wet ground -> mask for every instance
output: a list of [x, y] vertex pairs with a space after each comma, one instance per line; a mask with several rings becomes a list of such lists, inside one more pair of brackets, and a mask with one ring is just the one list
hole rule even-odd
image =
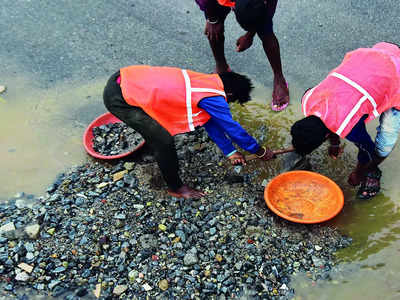
[[[164, 3], [144, 1], [121, 1], [116, 4], [99, 4], [94, 1], [76, 4], [65, 1], [44, 1], [36, 2], [18, 1], [12, 5], [5, 5], [0, 10], [0, 85], [7, 85], [7, 91], [0, 95], [0, 163], [0, 200], [5, 200], [20, 191], [30, 194], [42, 194], [58, 173], [73, 165], [82, 163], [86, 158], [81, 142], [81, 136], [87, 124], [104, 110], [101, 99], [102, 89], [108, 76], [122, 65], [140, 63], [181, 66], [205, 72], [212, 71], [212, 60], [206, 41], [202, 35], [203, 19], [193, 4], [176, 0], [168, 8]], [[326, 1], [298, 1], [295, 5], [281, 0], [275, 23], [293, 103], [285, 113], [275, 114], [257, 105], [250, 105], [245, 109], [238, 109], [235, 115], [249, 128], [264, 123], [268, 125], [267, 141], [278, 147], [288, 143], [287, 133], [292, 121], [300, 118], [298, 101], [304, 90], [319, 81], [330, 69], [338, 64], [346, 51], [363, 46], [370, 46], [381, 40], [396, 41], [399, 9], [396, 1], [368, 2], [353, 0], [334, 3]], [[343, 265], [332, 278], [331, 282], [320, 284], [297, 278], [297, 295], [303, 299], [397, 299], [400, 295], [400, 285], [396, 276], [400, 270], [400, 263], [396, 258], [400, 250], [399, 228], [400, 224], [398, 175], [399, 152], [397, 148], [383, 165], [382, 193], [370, 201], [362, 202], [354, 198], [354, 191], [344, 183], [354, 161], [354, 148], [347, 143], [345, 156], [334, 163], [318, 152], [313, 158], [318, 171], [336, 180], [345, 191], [346, 203], [343, 212], [331, 222], [353, 238], [353, 245], [337, 254]], [[259, 44], [255, 44], [253, 48], [242, 54], [234, 54], [233, 47], [226, 49], [232, 69], [244, 72], [257, 81], [255, 97], [262, 104], [270, 93], [271, 76]], [[227, 22], [227, 45], [233, 45], [240, 32], [232, 17]], [[369, 132], [374, 133], [375, 124], [371, 124]], [[176, 16], [171, 23], [170, 15]], [[143, 18], [150, 15], [155, 18]]]

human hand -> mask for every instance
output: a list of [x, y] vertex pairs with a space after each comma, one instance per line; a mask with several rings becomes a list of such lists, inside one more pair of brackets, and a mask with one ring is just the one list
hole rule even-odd
[[237, 52], [241, 52], [246, 50], [252, 46], [254, 34], [248, 32], [247, 33], [238, 38], [238, 39], [236, 42], [236, 50]]
[[328, 149], [328, 153], [331, 158], [335, 160], [338, 158], [341, 153], [343, 153], [343, 147], [339, 146], [341, 145], [339, 144], [335, 145], [330, 145]]
[[210, 41], [214, 42], [218, 41], [223, 38], [224, 30], [224, 24], [220, 22], [213, 24], [206, 22], [204, 33], [208, 38]]
[[236, 152], [234, 153], [228, 157], [232, 165], [237, 165], [241, 164], [242, 165], [246, 165], [246, 161], [244, 156], [239, 152]]
[[259, 151], [256, 154], [259, 159], [266, 161], [273, 159], [277, 158], [276, 157], [275, 153], [270, 149], [266, 147], [261, 147]]

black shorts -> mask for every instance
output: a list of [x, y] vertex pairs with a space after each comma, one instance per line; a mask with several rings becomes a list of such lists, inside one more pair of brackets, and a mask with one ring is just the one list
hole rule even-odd
[[[273, 16], [274, 16], [278, 0], [269, 0], [271, 1], [267, 1], [267, 13], [266, 18], [265, 18], [263, 23], [257, 28], [256, 29], [256, 33], [260, 36], [261, 36], [273, 33]], [[234, 12], [234, 8], [229, 7], [220, 5], [218, 5], [216, 11], [217, 15], [216, 16], [219, 20], [224, 22], [227, 16], [231, 11], [232, 9]]]

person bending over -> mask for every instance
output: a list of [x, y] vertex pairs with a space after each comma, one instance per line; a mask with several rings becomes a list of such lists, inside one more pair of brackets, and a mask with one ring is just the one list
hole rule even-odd
[[[297, 152], [304, 155], [310, 153], [328, 139], [330, 142], [329, 155], [335, 159], [342, 151], [340, 144], [340, 138], [345, 138], [355, 144], [358, 149], [358, 164], [348, 178], [348, 183], [354, 186], [361, 184], [357, 194], [360, 199], [367, 199], [375, 196], [380, 191], [380, 180], [382, 173], [378, 166], [391, 152], [396, 144], [400, 127], [400, 48], [394, 44], [382, 42], [370, 48], [360, 48], [346, 54], [342, 63], [336, 68], [319, 84], [305, 93], [302, 99], [302, 111], [307, 117], [294, 123], [291, 129], [292, 143]], [[367, 132], [365, 124], [379, 116], [379, 122], [375, 143]]]
[[203, 126], [212, 140], [216, 143], [232, 164], [245, 164], [245, 157], [233, 146], [232, 141], [243, 149], [258, 156], [261, 160], [269, 160], [275, 156], [270, 149], [260, 146], [255, 139], [244, 130], [241, 125], [232, 119], [228, 103], [234, 102], [245, 103], [250, 100], [250, 93], [253, 87], [251, 81], [245, 76], [232, 72], [226, 72], [219, 74], [208, 74], [172, 67], [163, 67], [143, 65], [135, 65], [123, 68], [111, 76], [106, 85], [103, 96], [105, 106], [110, 112], [129, 126], [141, 134], [153, 152], [164, 179], [168, 186], [168, 193], [173, 196], [187, 198], [199, 198], [205, 196], [204, 192], [191, 188], [183, 183], [178, 174], [178, 160], [174, 140], [175, 135], [193, 131], [199, 126]]

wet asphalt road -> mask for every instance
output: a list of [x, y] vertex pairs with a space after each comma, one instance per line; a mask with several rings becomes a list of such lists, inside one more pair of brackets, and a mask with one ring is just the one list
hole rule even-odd
[[[184, 0], [157, 1], [153, 0], [109, 1], [88, 0], [82, 1], [17, 0], [13, 1], [4, 1], [0, 8], [0, 82], [6, 82], [9, 74], [23, 72], [31, 75], [40, 87], [49, 87], [55, 82], [67, 80], [84, 82], [99, 78], [105, 78], [120, 67], [132, 64], [172, 65], [204, 72], [213, 71], [213, 60], [206, 38], [203, 34], [204, 18], [194, 1]], [[288, 80], [306, 88], [315, 83], [340, 62], [345, 52], [358, 47], [370, 46], [379, 41], [399, 42], [400, 6], [397, 0], [374, 1], [346, 0], [333, 1], [301, 0], [296, 1], [280, 0], [275, 18], [275, 30], [280, 42], [285, 74]], [[259, 41], [244, 53], [234, 53], [235, 40], [242, 32], [231, 13], [226, 24], [226, 55], [231, 66], [234, 70], [248, 74], [254, 79], [267, 85], [271, 84], [272, 75]]]

